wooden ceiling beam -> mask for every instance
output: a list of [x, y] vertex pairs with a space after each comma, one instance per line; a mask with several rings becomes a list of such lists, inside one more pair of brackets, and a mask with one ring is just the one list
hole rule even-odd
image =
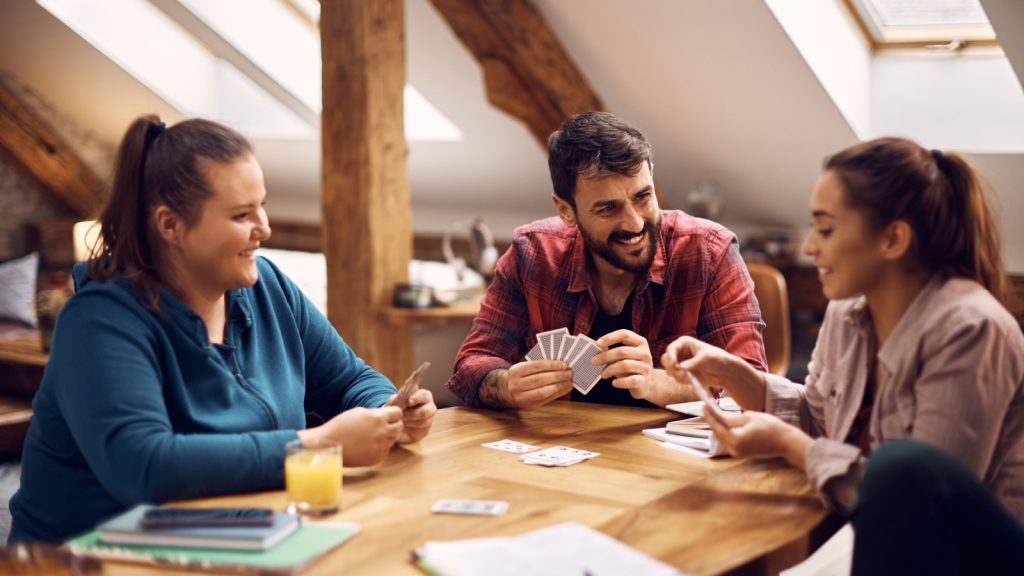
[[487, 97], [493, 105], [523, 122], [545, 150], [549, 136], [567, 117], [587, 111], [606, 109], [600, 99], [552, 32], [541, 14], [528, 0], [430, 0], [462, 42], [482, 66]]
[[99, 214], [104, 199], [104, 183], [57, 134], [26, 105], [4, 82], [0, 82], [0, 148], [4, 149], [58, 201], [78, 217], [93, 217]]

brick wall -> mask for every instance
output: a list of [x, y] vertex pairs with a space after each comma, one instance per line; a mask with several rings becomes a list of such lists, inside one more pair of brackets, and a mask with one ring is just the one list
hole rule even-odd
[[[0, 260], [21, 256], [34, 249], [29, 228], [45, 222], [72, 218], [72, 214], [68, 211], [5, 150], [0, 149]], [[41, 95], [6, 72], [0, 69], [0, 83], [13, 92], [61, 137], [98, 176], [108, 178], [111, 171], [114, 152], [112, 145], [103, 141], [95, 134], [84, 130], [54, 107]]]
[[68, 217], [67, 212], [28, 174], [5, 152], [0, 151], [0, 216], [0, 261], [24, 255], [31, 250], [27, 242], [27, 225], [37, 222]]

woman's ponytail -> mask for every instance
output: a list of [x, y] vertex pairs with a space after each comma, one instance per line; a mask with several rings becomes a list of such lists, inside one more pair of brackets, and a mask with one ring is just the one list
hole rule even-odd
[[957, 154], [925, 149], [910, 140], [899, 138], [879, 138], [852, 146], [826, 159], [824, 168], [835, 173], [842, 183], [845, 201], [850, 206], [863, 212], [873, 231], [879, 231], [895, 220], [905, 220], [915, 233], [911, 255], [925, 271], [973, 279], [985, 287], [999, 300], [1003, 302], [1006, 281], [1001, 256], [998, 230], [990, 211], [978, 176], [965, 159]]
[[953, 235], [959, 239], [952, 247], [952, 252], [945, 260], [951, 274], [972, 278], [984, 286], [1002, 302], [1005, 295], [1006, 281], [1002, 261], [998, 227], [987, 204], [983, 187], [977, 174], [964, 158], [957, 154], [948, 154], [933, 150], [933, 156], [939, 171], [948, 184], [953, 204]]

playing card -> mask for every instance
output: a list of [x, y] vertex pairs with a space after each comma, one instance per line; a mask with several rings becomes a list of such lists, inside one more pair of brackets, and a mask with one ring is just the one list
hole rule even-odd
[[[559, 328], [561, 329], [551, 330], [537, 334], [537, 340], [541, 348], [542, 354], [545, 359], [555, 359], [557, 352], [554, 347], [554, 339], [556, 335], [560, 335], [564, 336], [568, 332], [566, 328]], [[559, 342], [562, 340], [559, 337]]]
[[388, 405], [396, 406], [404, 410], [412, 394], [416, 392], [419, 388], [420, 383], [425, 372], [430, 366], [430, 362], [424, 362], [411, 374], [398, 390], [395, 397]]
[[694, 390], [698, 396], [710, 410], [719, 416], [723, 416], [725, 414], [718, 405], [717, 401], [711, 394], [700, 382], [692, 372], [687, 372], [687, 374]]
[[506, 439], [501, 439], [503, 440], [481, 444], [482, 446], [502, 451], [514, 453], [522, 453], [534, 451], [539, 449], [539, 447]]
[[586, 345], [588, 341], [593, 341], [584, 335], [578, 335], [574, 337], [574, 341], [568, 351], [563, 353], [564, 357], [562, 359], [571, 365], [578, 354]]
[[442, 499], [436, 502], [432, 509], [432, 513], [440, 513], [495, 516], [499, 516], [505, 513], [508, 508], [508, 503], [504, 501], [476, 500]]
[[603, 350], [596, 345], [594, 341], [582, 335], [581, 339], [586, 339], [587, 341], [571, 363], [574, 387], [585, 395], [597, 384], [606, 365], [592, 365], [591, 360]]
[[552, 336], [552, 354], [550, 359], [561, 360], [560, 356], [561, 352], [562, 344], [568, 336], [568, 329], [562, 328]]
[[520, 458], [524, 463], [548, 466], [568, 466], [596, 457], [599, 453], [576, 449], [563, 446], [556, 446], [539, 451], [522, 455]]
[[568, 354], [577, 341], [577, 337], [572, 335], [566, 334], [562, 339], [561, 344], [557, 358], [559, 360], [568, 361]]
[[545, 359], [543, 355], [541, 344], [538, 342], [525, 356], [526, 360], [532, 361]]

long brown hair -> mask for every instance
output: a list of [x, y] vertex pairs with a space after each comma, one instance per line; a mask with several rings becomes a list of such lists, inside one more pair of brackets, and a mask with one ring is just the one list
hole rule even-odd
[[130, 279], [142, 303], [155, 312], [159, 309], [159, 276], [156, 269], [160, 246], [152, 216], [157, 207], [163, 205], [173, 209], [190, 227], [199, 219], [203, 202], [213, 194], [204, 178], [203, 162], [229, 163], [252, 153], [251, 145], [241, 134], [218, 123], [201, 119], [186, 120], [167, 129], [156, 115], [146, 115], [138, 118], [130, 125], [121, 142], [117, 153], [111, 193], [100, 218], [101, 231], [97, 257], [89, 262], [89, 276], [97, 282], [119, 277]]
[[926, 149], [907, 139], [889, 137], [872, 140], [848, 148], [826, 159], [824, 169], [837, 175], [842, 184], [845, 202], [851, 207], [862, 211], [873, 231], [878, 231], [897, 219], [910, 223], [914, 238], [912, 253], [927, 272], [972, 279], [984, 286], [999, 300], [1003, 301], [1006, 282], [1001, 255], [999, 234], [978, 175], [966, 160], [958, 154]]

